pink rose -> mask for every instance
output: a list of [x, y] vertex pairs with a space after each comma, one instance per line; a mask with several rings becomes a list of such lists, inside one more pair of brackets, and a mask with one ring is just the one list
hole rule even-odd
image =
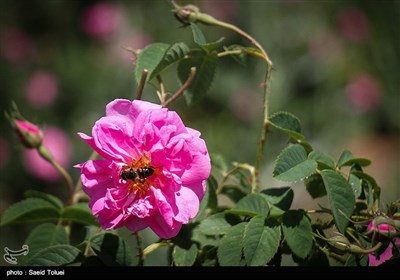
[[76, 166], [81, 169], [81, 178], [83, 189], [90, 197], [89, 205], [104, 229], [112, 229], [119, 228], [124, 226], [133, 231], [137, 231], [150, 227], [159, 237], [167, 239], [177, 235], [182, 225], [187, 223], [198, 213], [199, 205], [204, 195], [206, 187], [206, 180], [209, 176], [211, 167], [208, 153], [205, 142], [200, 137], [200, 132], [185, 126], [177, 113], [145, 101], [118, 99], [108, 104], [106, 108], [106, 116], [97, 121], [92, 130], [92, 137], [79, 133], [80, 137], [92, 147], [104, 159], [98, 160], [89, 160]]

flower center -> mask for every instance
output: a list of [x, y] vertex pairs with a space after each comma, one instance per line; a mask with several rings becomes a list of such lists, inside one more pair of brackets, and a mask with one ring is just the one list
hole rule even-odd
[[149, 189], [150, 185], [153, 185], [153, 180], [152, 182], [151, 178], [157, 169], [151, 165], [151, 161], [149, 157], [143, 154], [139, 159], [128, 164], [123, 167], [120, 175], [121, 179], [125, 180], [128, 184], [129, 192], [138, 192], [143, 195]]

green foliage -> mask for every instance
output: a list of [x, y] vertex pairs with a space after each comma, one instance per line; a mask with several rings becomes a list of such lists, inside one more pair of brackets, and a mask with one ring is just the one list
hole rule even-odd
[[271, 260], [277, 251], [280, 243], [280, 230], [279, 226], [275, 223], [270, 222], [268, 226], [265, 225], [265, 218], [261, 216], [254, 216], [247, 224], [245, 230], [243, 242], [243, 250], [245, 259], [248, 266], [257, 266], [264, 265]]
[[196, 73], [193, 80], [188, 88], [185, 92], [186, 100], [188, 104], [192, 104], [196, 102], [205, 96], [211, 85], [213, 81], [216, 72], [216, 68], [218, 63], [218, 57], [214, 54], [198, 50], [192, 50], [186, 57], [179, 62], [178, 67], [178, 78], [183, 85], [188, 78], [190, 71], [191, 67], [196, 67]]
[[172, 44], [165, 52], [164, 55], [155, 68], [150, 74], [149, 72], [149, 77], [148, 79], [149, 81], [155, 77], [157, 75], [158, 75], [165, 69], [176, 62], [182, 59], [188, 54], [190, 50], [188, 46], [185, 43], [181, 42], [180, 42]]
[[[136, 66], [134, 71], [136, 83], [139, 84], [144, 69], [148, 69], [148, 79], [151, 77], [153, 72], [161, 62], [163, 59], [167, 50], [168, 50], [170, 46], [164, 43], [154, 43], [141, 50], [136, 59]], [[166, 62], [162, 63], [166, 65]], [[158, 69], [161, 70], [163, 69]]]
[[328, 194], [327, 193], [323, 180], [320, 174], [312, 174], [312, 175], [305, 179], [305, 181], [306, 189], [313, 199], [319, 198], [324, 196]]
[[226, 210], [225, 213], [230, 213], [238, 215], [256, 216], [259, 215], [264, 216], [268, 216], [269, 210], [269, 206], [267, 200], [260, 194], [255, 193], [251, 193], [240, 200], [235, 207], [229, 210]]
[[218, 213], [211, 216], [210, 216], [201, 222], [199, 228], [202, 233], [206, 235], [219, 235], [226, 234], [226, 232], [230, 229], [232, 225], [228, 222], [226, 218], [226, 214], [222, 213]]
[[299, 119], [295, 116], [287, 112], [279, 112], [272, 115], [268, 118], [271, 125], [290, 136], [291, 137], [297, 140], [301, 140], [305, 138], [304, 137], [301, 133], [301, 127]]
[[90, 244], [92, 249], [103, 263], [107, 265], [114, 266], [127, 266], [132, 265], [133, 261], [133, 257], [130, 249], [125, 241], [115, 234], [109, 233], [103, 233], [93, 237]]
[[2, 217], [0, 225], [3, 226], [13, 224], [22, 223], [41, 222], [55, 220], [59, 219], [59, 209], [52, 203], [45, 200], [41, 198], [28, 198], [24, 200], [14, 204], [5, 211]]
[[289, 210], [293, 201], [294, 195], [294, 193], [291, 187], [282, 187], [280, 188], [269, 188], [261, 191], [261, 193], [268, 202], [283, 210]]
[[61, 266], [76, 263], [81, 261], [83, 257], [81, 251], [74, 247], [70, 245], [62, 244], [50, 246], [39, 251], [31, 258], [27, 265], [32, 266]]
[[39, 198], [47, 201], [54, 205], [56, 208], [61, 209], [65, 206], [64, 205], [61, 200], [54, 196], [49, 194], [33, 190], [29, 190], [24, 193], [25, 197], [30, 198]]
[[191, 28], [193, 36], [194, 42], [199, 46], [205, 51], [208, 53], [215, 51], [220, 47], [221, 47], [224, 40], [224, 38], [220, 38], [220, 39], [214, 42], [209, 42], [207, 43], [206, 39], [203, 33], [200, 29], [195, 23], [191, 23]]
[[283, 181], [288, 181], [288, 182], [300, 180], [305, 178], [316, 172], [317, 164], [315, 160], [311, 159], [307, 159], [307, 155], [306, 151], [302, 146], [298, 144], [294, 144], [289, 146], [285, 149], [282, 152], [278, 157], [275, 164], [274, 173], [273, 171], [274, 178]]
[[45, 223], [38, 226], [32, 230], [27, 239], [26, 243], [29, 247], [29, 253], [26, 258], [24, 262], [29, 262], [32, 257], [41, 250], [50, 247], [54, 245], [65, 244], [69, 244], [69, 241], [67, 233], [64, 227], [60, 225], [56, 225], [48, 223]]
[[242, 257], [243, 239], [246, 223], [240, 223], [230, 228], [221, 240], [217, 252], [219, 263], [222, 266], [237, 266], [240, 264]]
[[289, 247], [294, 254], [301, 258], [306, 258], [312, 248], [313, 242], [312, 233], [312, 229], [311, 224], [309, 219], [302, 211], [294, 210], [289, 210], [283, 215], [282, 224], [282, 228], [284, 237]]
[[179, 245], [175, 245], [173, 251], [172, 255], [174, 262], [175, 266], [191, 266], [195, 262], [197, 254], [197, 248], [196, 244], [192, 243], [193, 244], [189, 244], [189, 246], [183, 247]]
[[322, 170], [321, 175], [327, 192], [328, 198], [335, 220], [336, 225], [339, 231], [343, 233], [346, 227], [353, 212], [355, 204], [355, 197], [352, 189], [350, 185], [343, 176], [336, 172], [331, 170]]
[[90, 209], [87, 204], [88, 203], [78, 203], [62, 209], [61, 214], [61, 219], [67, 221], [71, 221], [83, 224], [89, 225], [93, 225], [97, 226], [99, 225], [96, 219], [93, 215]]

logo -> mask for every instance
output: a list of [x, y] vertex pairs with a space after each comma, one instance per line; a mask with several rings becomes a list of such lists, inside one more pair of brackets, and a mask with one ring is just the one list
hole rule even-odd
[[4, 259], [7, 263], [15, 265], [19, 263], [17, 263], [17, 258], [14, 257], [22, 255], [26, 256], [29, 252], [29, 248], [28, 245], [24, 244], [21, 250], [12, 250], [7, 247], [3, 248], [6, 253], [3, 257]]

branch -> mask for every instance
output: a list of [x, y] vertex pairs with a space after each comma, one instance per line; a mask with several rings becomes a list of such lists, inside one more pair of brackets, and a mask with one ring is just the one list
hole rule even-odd
[[169, 99], [162, 103], [162, 107], [166, 107], [181, 95], [190, 85], [193, 80], [196, 73], [196, 67], [192, 67], [190, 70], [189, 76], [188, 77], [184, 84], [172, 95]]
[[148, 73], [148, 70], [146, 69], [144, 69], [142, 73], [140, 81], [137, 89], [137, 93], [136, 100], [140, 100], [141, 99], [144, 87]]

